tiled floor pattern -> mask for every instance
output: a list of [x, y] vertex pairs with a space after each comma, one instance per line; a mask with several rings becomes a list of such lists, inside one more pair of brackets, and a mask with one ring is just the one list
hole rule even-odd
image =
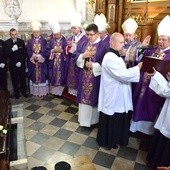
[[37, 97], [21, 98], [18, 100], [12, 99], [12, 104], [16, 104], [23, 103], [24, 115], [24, 121], [26, 144], [28, 160], [28, 170], [35, 166], [45, 166], [49, 170], [54, 170], [54, 164], [60, 161], [66, 161], [78, 156], [85, 155], [89, 157], [92, 161], [94, 165], [97, 170], [150, 170], [146, 165], [146, 161], [145, 160], [147, 147], [146, 146], [146, 141], [134, 137], [130, 137], [129, 144], [127, 147], [120, 147], [117, 149], [107, 150], [107, 148], [100, 147], [96, 142], [96, 138], [97, 128], [95, 127], [88, 128], [80, 127], [77, 118], [77, 114], [78, 110], [77, 106], [68, 101], [61, 98], [51, 96], [47, 96], [42, 98]]

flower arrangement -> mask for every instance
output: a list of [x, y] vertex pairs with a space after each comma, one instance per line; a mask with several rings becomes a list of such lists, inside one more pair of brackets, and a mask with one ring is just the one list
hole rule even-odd
[[0, 134], [2, 134], [6, 135], [7, 133], [7, 129], [2, 125], [0, 125]]

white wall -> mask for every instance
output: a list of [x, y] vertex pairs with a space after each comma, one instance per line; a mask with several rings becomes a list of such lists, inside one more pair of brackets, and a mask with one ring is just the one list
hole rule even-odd
[[[43, 23], [43, 30], [49, 30], [48, 21], [52, 19], [58, 20], [60, 22], [62, 30], [69, 30], [70, 28], [70, 22], [74, 15], [76, 15], [76, 11], [82, 15], [82, 21], [86, 21], [86, 5], [85, 0], [0, 0], [0, 33], [4, 35], [11, 27], [17, 28], [18, 30], [29, 31], [30, 29], [30, 21], [34, 19], [36, 19]], [[12, 2], [16, 4], [20, 2], [21, 3], [22, 1], [21, 10], [22, 10], [21, 14], [18, 19], [18, 23], [12, 22], [15, 21], [11, 19], [5, 12], [3, 4], [3, 1], [8, 3], [8, 4], [12, 3]]]
[[[69, 22], [74, 15], [76, 14], [76, 10], [80, 13], [82, 14], [83, 21], [85, 21], [86, 17], [86, 10], [85, 12], [86, 7], [85, 0], [12, 0], [17, 2], [22, 1], [22, 12], [18, 20], [18, 22], [26, 21], [30, 21], [33, 19], [35, 19], [43, 21], [47, 21], [50, 19], [55, 19], [59, 21], [60, 22]], [[5, 13], [3, 6], [3, 1], [6, 1], [4, 0], [0, 0], [0, 22], [7, 21], [11, 21], [10, 17]], [[9, 1], [11, 0], [6, 0]]]
[[75, 14], [76, 9], [74, 4], [74, 0], [23, 0], [22, 9], [22, 13], [18, 20], [18, 21], [27, 20], [37, 19], [38, 20], [48, 21], [51, 18], [53, 18], [59, 21], [60, 22], [66, 22], [70, 21], [71, 14]]

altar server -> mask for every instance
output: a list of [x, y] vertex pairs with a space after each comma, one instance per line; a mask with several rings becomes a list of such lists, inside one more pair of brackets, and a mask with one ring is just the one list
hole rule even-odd
[[128, 144], [130, 122], [132, 114], [133, 108], [132, 101], [131, 82], [138, 82], [140, 77], [140, 68], [142, 64], [140, 62], [137, 66], [127, 69], [123, 59], [120, 56], [119, 51], [123, 50], [124, 44], [124, 38], [122, 34], [118, 33], [112, 33], [110, 40], [110, 47], [109, 51], [105, 55], [102, 63], [101, 78], [100, 85], [99, 98], [98, 111], [100, 111], [99, 123], [98, 127], [97, 140], [98, 144], [101, 146], [107, 147], [109, 150], [113, 148], [118, 148], [117, 144], [124, 146]]
[[[166, 98], [164, 105], [156, 122], [154, 127], [156, 128], [155, 133], [147, 156], [147, 160], [152, 168], [152, 169], [156, 169], [158, 167], [163, 167], [167, 166], [167, 170], [169, 165], [170, 167], [170, 158], [169, 154], [170, 148], [170, 104], [170, 73], [167, 73], [166, 77], [163, 77], [160, 73], [155, 70], [154, 75], [151, 79], [149, 87], [156, 93], [161, 96]], [[166, 79], [167, 77], [167, 81]]]

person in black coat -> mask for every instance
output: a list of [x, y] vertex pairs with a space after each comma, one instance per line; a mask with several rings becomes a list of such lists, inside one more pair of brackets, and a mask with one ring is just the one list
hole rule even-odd
[[16, 29], [12, 28], [9, 32], [11, 38], [5, 41], [7, 48], [7, 55], [9, 59], [9, 69], [12, 81], [13, 88], [14, 90], [14, 94], [16, 99], [19, 99], [20, 95], [20, 92], [25, 97], [29, 96], [27, 95], [26, 76], [26, 63], [27, 53], [25, 43], [23, 40], [17, 37], [18, 36], [17, 31]]
[[0, 90], [7, 90], [7, 63], [6, 48], [5, 43], [4, 41], [0, 39]]

